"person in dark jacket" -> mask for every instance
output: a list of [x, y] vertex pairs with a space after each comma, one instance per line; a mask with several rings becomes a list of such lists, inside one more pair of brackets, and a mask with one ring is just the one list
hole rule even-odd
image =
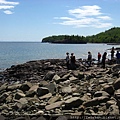
[[111, 52], [111, 60], [113, 60], [115, 51], [114, 48], [115, 47], [112, 47]]
[[75, 61], [76, 61], [74, 54], [75, 53], [71, 53], [70, 59], [71, 69], [76, 69]]
[[119, 64], [120, 64], [120, 55], [119, 51], [117, 51], [116, 56], [116, 63]]
[[66, 56], [66, 64], [68, 70], [70, 66], [69, 63], [69, 53], [67, 51]]
[[104, 52], [104, 53], [102, 57], [102, 67], [105, 68], [105, 64], [107, 53], [108, 52]]
[[90, 67], [91, 66], [92, 60], [92, 55], [90, 51], [88, 53], [87, 63]]

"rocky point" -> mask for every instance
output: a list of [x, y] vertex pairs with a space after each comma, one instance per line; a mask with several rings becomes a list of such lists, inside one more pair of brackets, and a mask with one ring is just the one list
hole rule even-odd
[[77, 66], [75, 70], [67, 70], [66, 63], [64, 59], [45, 59], [47, 60], [42, 60], [30, 61], [23, 64], [15, 65], [11, 66], [11, 68], [8, 68], [4, 71], [0, 72], [0, 114], [4, 116], [12, 116], [14, 120], [18, 120], [14, 117], [17, 116], [23, 120], [27, 118], [21, 116], [28, 115], [28, 120], [36, 120], [40, 119], [41, 115], [49, 115], [49, 116], [53, 115], [57, 116], [62, 115], [70, 116], [68, 115], [80, 115], [78, 116], [87, 115], [119, 115], [120, 113], [120, 64], [107, 64], [105, 70], [96, 64], [90, 67], [86, 66], [82, 60], [78, 59], [76, 62], [76, 66]]

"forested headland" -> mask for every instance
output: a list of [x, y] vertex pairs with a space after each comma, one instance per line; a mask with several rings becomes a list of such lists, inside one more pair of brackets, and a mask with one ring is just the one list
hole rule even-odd
[[86, 36], [85, 38], [85, 36], [75, 35], [57, 35], [57, 36], [55, 35], [46, 37], [42, 39], [42, 43], [46, 42], [51, 43], [62, 43], [66, 44], [64, 43], [69, 44], [67, 43], [72, 44], [78, 44], [93, 43], [116, 43], [120, 44], [120, 27], [114, 27], [110, 29], [105, 31], [106, 32], [102, 32], [95, 35], [90, 36]]

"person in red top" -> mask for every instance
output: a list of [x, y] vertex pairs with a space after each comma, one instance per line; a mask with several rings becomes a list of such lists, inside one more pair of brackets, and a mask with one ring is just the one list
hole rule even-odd
[[98, 54], [98, 63], [100, 63], [101, 55], [99, 51]]

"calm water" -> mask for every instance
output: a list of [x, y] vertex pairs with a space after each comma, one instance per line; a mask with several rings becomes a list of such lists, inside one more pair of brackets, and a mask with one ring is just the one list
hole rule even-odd
[[[47, 59], [52, 58], [65, 58], [66, 56], [65, 52], [66, 53], [67, 52], [71, 53], [72, 52], [75, 54], [76, 58], [87, 58], [87, 52], [90, 51], [91, 51], [94, 58], [97, 58], [97, 53], [100, 52], [103, 54], [103, 52], [107, 51], [108, 53], [111, 52], [106, 50], [114, 46], [110, 45], [102, 44], [51, 44], [47, 43], [31, 42], [0, 42], [0, 69], [2, 70], [11, 67], [11, 65], [21, 64], [22, 63], [33, 60]], [[114, 47], [120, 47], [119, 45], [117, 46], [115, 45]]]

